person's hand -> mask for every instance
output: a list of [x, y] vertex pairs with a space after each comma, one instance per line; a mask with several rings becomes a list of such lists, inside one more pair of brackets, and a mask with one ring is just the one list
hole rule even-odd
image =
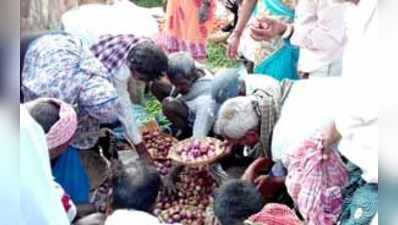
[[287, 29], [287, 25], [283, 22], [278, 20], [267, 17], [260, 17], [262, 18], [258, 18], [256, 22], [252, 25], [250, 27], [251, 34], [250, 35], [254, 40], [259, 41], [268, 41], [277, 36], [281, 36], [285, 31]]
[[172, 165], [169, 174], [168, 174], [163, 178], [162, 179], [163, 187], [166, 193], [170, 195], [176, 194], [177, 192], [176, 183], [179, 175], [182, 171], [184, 167], [185, 166], [179, 163], [173, 162], [172, 161]]
[[209, 4], [207, 3], [203, 3], [200, 8], [199, 11], [199, 15], [198, 13], [199, 19], [199, 23], [201, 24], [205, 23], [208, 19], [209, 15]]
[[239, 33], [233, 32], [229, 38], [228, 39], [227, 44], [228, 42], [227, 51], [227, 56], [231, 59], [236, 59], [238, 56], [238, 50], [240, 42], [240, 37], [241, 35]]
[[229, 179], [228, 174], [227, 174], [219, 163], [214, 163], [209, 165], [209, 170], [210, 174], [216, 182], [216, 183], [220, 185]]
[[340, 140], [341, 136], [339, 132], [337, 130], [335, 124], [335, 122], [333, 122], [329, 124], [325, 127], [322, 132], [322, 135], [324, 139], [323, 141], [324, 153], [328, 153], [330, 146], [336, 143]]
[[285, 179], [284, 177], [277, 177], [265, 175], [261, 175], [256, 178], [254, 182], [257, 188], [261, 193], [264, 198], [268, 201], [274, 199], [280, 192], [284, 187], [284, 183]]
[[142, 161], [143, 159], [143, 162], [151, 166], [154, 166], [154, 164], [152, 159], [143, 142], [140, 143], [136, 145], [135, 146], [137, 153], [139, 156]]
[[169, 195], [173, 195], [177, 193], [177, 189], [175, 184], [177, 179], [170, 174], [162, 178], [163, 187], [165, 192]]
[[225, 149], [223, 151], [223, 156], [227, 156], [227, 155], [231, 154], [234, 144], [231, 142], [227, 140], [225, 140], [225, 141], [221, 143], [220, 148], [221, 148]]
[[260, 173], [271, 167], [273, 163], [270, 159], [263, 157], [257, 159], [252, 163], [249, 166], [245, 171], [241, 178], [241, 180], [250, 181], [248, 182], [254, 183], [256, 179], [260, 176]]

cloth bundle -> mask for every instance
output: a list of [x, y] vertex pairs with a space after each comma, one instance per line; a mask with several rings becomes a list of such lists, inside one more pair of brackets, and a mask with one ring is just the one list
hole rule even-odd
[[286, 185], [289, 193], [306, 221], [312, 225], [330, 225], [335, 224], [341, 212], [343, 200], [342, 194], [342, 190], [348, 180], [348, 174], [346, 168], [337, 152], [330, 149], [324, 150], [324, 139], [319, 135], [304, 141], [288, 158], [285, 164], [288, 171], [288, 175], [286, 179]]

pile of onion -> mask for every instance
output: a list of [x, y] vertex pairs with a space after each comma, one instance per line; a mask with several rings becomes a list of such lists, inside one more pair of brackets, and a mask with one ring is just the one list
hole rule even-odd
[[217, 139], [208, 137], [201, 139], [186, 139], [177, 143], [177, 144], [173, 146], [169, 154], [169, 158], [184, 164], [196, 166], [201, 165], [205, 165], [210, 163], [214, 161], [223, 154], [223, 150], [221, 146], [222, 142]]
[[176, 143], [175, 139], [166, 136], [157, 131], [153, 132], [149, 132], [147, 131], [143, 133], [143, 139], [145, 146], [153, 159], [166, 159], [168, 155], [170, 149], [173, 144]]
[[[212, 194], [216, 187], [216, 183], [206, 169], [192, 168], [186, 167], [179, 176], [179, 179], [176, 185], [178, 193], [174, 195], [169, 195], [162, 190], [158, 197], [157, 203], [153, 212], [163, 223], [181, 223], [184, 225], [204, 225], [205, 223], [206, 210], [210, 203]], [[154, 164], [158, 167], [159, 160]], [[166, 160], [162, 163], [168, 163]], [[167, 166], [167, 164], [162, 166]]]
[[[204, 225], [206, 209], [209, 205], [211, 200], [211, 196], [217, 185], [213, 178], [210, 175], [206, 167], [187, 167], [179, 174], [176, 186], [178, 193], [174, 195], [167, 194], [164, 190], [161, 190], [157, 200], [155, 208], [153, 212], [163, 223], [180, 223], [184, 225]], [[172, 165], [171, 160], [166, 158], [171, 147], [176, 142], [171, 138], [162, 136], [162, 134], [155, 132], [150, 133], [146, 132], [143, 135], [145, 144], [154, 161], [155, 167], [162, 177], [168, 175]], [[193, 149], [196, 149], [211, 152], [215, 145], [208, 142], [197, 141], [192, 144]], [[202, 157], [202, 153], [197, 156]]]

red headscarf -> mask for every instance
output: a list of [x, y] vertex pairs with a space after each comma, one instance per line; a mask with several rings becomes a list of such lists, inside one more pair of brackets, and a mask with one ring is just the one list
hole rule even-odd
[[72, 106], [62, 101], [57, 99], [52, 98], [47, 100], [53, 102], [60, 106], [59, 113], [59, 119], [50, 129], [46, 134], [48, 149], [53, 149], [68, 142], [74, 135], [77, 128], [77, 116], [75, 111]]
[[274, 203], [269, 203], [258, 213], [253, 215], [249, 217], [249, 219], [245, 221], [245, 224], [250, 225], [302, 225], [303, 223], [299, 220], [294, 211], [285, 205]]

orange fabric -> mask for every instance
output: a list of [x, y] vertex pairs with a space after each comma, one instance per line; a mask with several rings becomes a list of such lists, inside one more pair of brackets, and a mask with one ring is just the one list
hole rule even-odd
[[208, 31], [210, 31], [214, 23], [215, 15], [215, 9], [216, 3], [214, 0], [210, 1], [209, 13], [209, 17], [207, 21], [203, 24], [199, 24], [199, 9], [202, 3], [202, 0], [169, 0], [168, 2], [166, 15], [167, 19], [165, 30], [168, 35], [173, 36], [177, 38], [182, 39], [187, 42], [196, 43], [205, 43], [207, 38]]
[[202, 57], [202, 56], [206, 50], [207, 38], [209, 33], [214, 29], [216, 16], [215, 17], [216, 0], [210, 0], [208, 19], [205, 23], [199, 25], [199, 10], [203, 0], [168, 0], [166, 15], [166, 22], [164, 25], [163, 39], [162, 43], [169, 52], [173, 52], [183, 50], [191, 51], [194, 58]]

